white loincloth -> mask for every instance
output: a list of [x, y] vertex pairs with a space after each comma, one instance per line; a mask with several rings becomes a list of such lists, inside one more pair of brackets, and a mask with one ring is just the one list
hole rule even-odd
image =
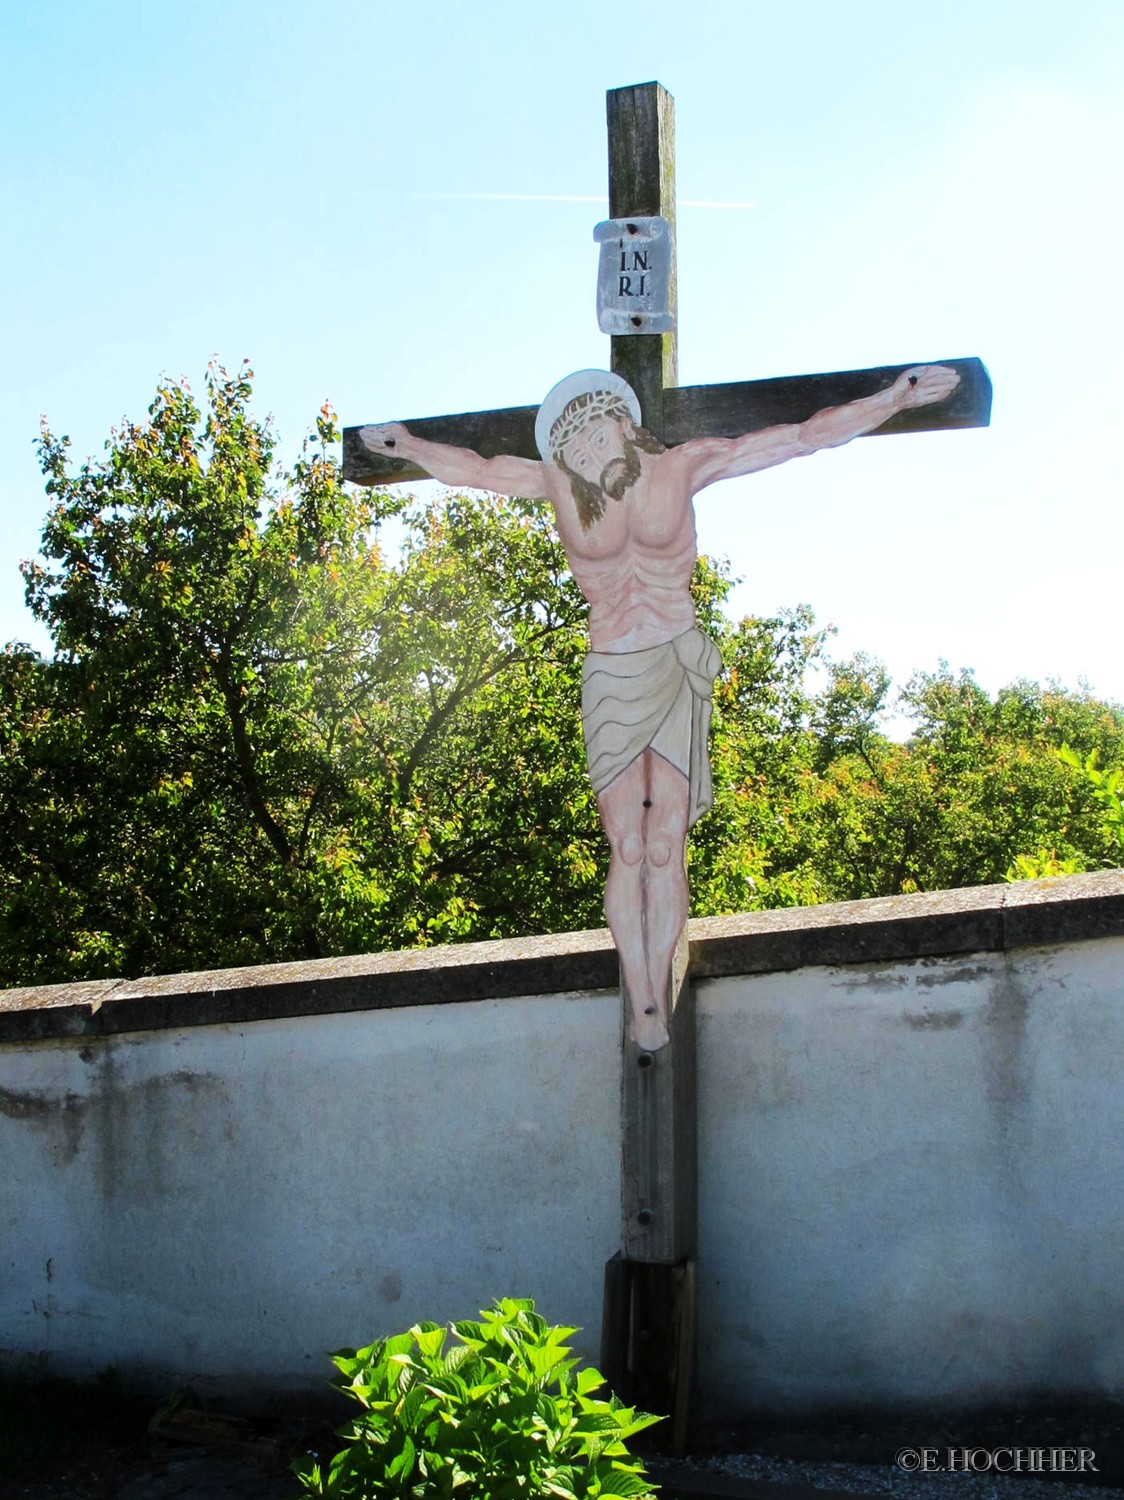
[[722, 663], [717, 646], [696, 627], [669, 641], [640, 651], [616, 653], [591, 652], [583, 665], [582, 712], [589, 775], [595, 792], [600, 793], [647, 749], [653, 749], [686, 777], [689, 787], [689, 825], [693, 825], [709, 808], [713, 799], [707, 741], [711, 712], [711, 692]]

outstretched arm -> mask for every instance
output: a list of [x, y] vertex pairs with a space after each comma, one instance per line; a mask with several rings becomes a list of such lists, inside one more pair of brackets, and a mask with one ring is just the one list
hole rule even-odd
[[676, 460], [687, 465], [689, 486], [692, 493], [719, 480], [753, 472], [826, 448], [839, 446], [880, 426], [899, 411], [945, 400], [959, 383], [959, 374], [949, 366], [918, 366], [903, 372], [887, 390], [837, 407], [825, 408], [802, 423], [770, 427], [735, 439], [707, 438], [692, 440], [672, 451]]
[[360, 431], [361, 440], [370, 451], [409, 460], [442, 483], [486, 490], [500, 494], [533, 498], [546, 496], [549, 492], [548, 467], [543, 463], [505, 455], [487, 459], [472, 450], [430, 441], [413, 435], [400, 423], [364, 427]]

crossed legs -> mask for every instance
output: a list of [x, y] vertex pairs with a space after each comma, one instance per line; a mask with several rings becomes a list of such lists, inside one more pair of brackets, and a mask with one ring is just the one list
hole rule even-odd
[[619, 954], [631, 1011], [630, 1035], [645, 1050], [656, 1050], [668, 1042], [668, 981], [673, 957], [689, 907], [684, 851], [689, 824], [689, 791], [687, 778], [656, 752], [648, 749], [602, 791], [598, 799], [600, 817], [612, 851], [605, 895], [606, 918]]

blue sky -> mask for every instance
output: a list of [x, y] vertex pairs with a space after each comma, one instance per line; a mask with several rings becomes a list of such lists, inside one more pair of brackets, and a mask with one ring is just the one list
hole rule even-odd
[[680, 380], [689, 384], [978, 354], [996, 384], [991, 430], [868, 440], [709, 490], [699, 500], [700, 545], [732, 559], [744, 613], [808, 602], [839, 630], [835, 655], [864, 649], [884, 658], [899, 683], [943, 657], [995, 689], [1016, 677], [1057, 678], [1124, 701], [1121, 637], [1121, 272], [1124, 7], [1116, 0], [952, 0], [944, 5], [653, 1], [643, 6], [413, 3], [318, 6], [287, 0], [145, 4], [40, 0], [0, 16], [0, 270], [5, 293], [0, 310], [0, 638], [47, 643], [23, 607], [17, 560], [34, 552], [46, 505], [33, 448], [40, 413], [73, 439], [75, 457], [100, 454], [112, 423], [142, 414], [162, 373], [201, 382], [209, 356], [254, 363], [259, 411], [271, 411], [289, 457], [326, 397], [347, 424], [535, 401], [568, 370], [609, 361], [594, 315], [597, 254], [591, 235], [605, 204], [544, 200], [605, 193], [605, 89], [657, 77], [676, 97], [679, 198], [757, 206], [679, 211]]

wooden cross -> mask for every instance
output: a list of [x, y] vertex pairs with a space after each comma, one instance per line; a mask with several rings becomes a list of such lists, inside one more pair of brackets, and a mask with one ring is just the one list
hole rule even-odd
[[[684, 1450], [694, 1354], [694, 1266], [696, 1250], [696, 1122], [694, 1009], [685, 929], [669, 979], [669, 1044], [654, 1053], [639, 1048], [628, 1037], [629, 1007], [625, 996], [622, 1083], [621, 1252], [606, 1267], [601, 1366], [613, 1389], [629, 1400], [672, 1417], [668, 1443], [677, 1454]], [[889, 387], [910, 365], [687, 388], [678, 386], [676, 334], [672, 332], [612, 336], [611, 369], [626, 379], [640, 399], [644, 425], [669, 448], [699, 437], [734, 438], [773, 425], [802, 422], [827, 407], [839, 406]], [[670, 310], [675, 311], [674, 240], [674, 100], [657, 82], [608, 91], [609, 218], [661, 216], [671, 225]], [[418, 437], [473, 450], [485, 458], [509, 455], [537, 460], [534, 406], [407, 420], [405, 426]], [[876, 430], [880, 434], [988, 425], [992, 387], [979, 359], [945, 359], [959, 373], [959, 384], [948, 401], [902, 411]], [[379, 486], [429, 477], [406, 460], [370, 451], [353, 426], [344, 431], [344, 479]]]

